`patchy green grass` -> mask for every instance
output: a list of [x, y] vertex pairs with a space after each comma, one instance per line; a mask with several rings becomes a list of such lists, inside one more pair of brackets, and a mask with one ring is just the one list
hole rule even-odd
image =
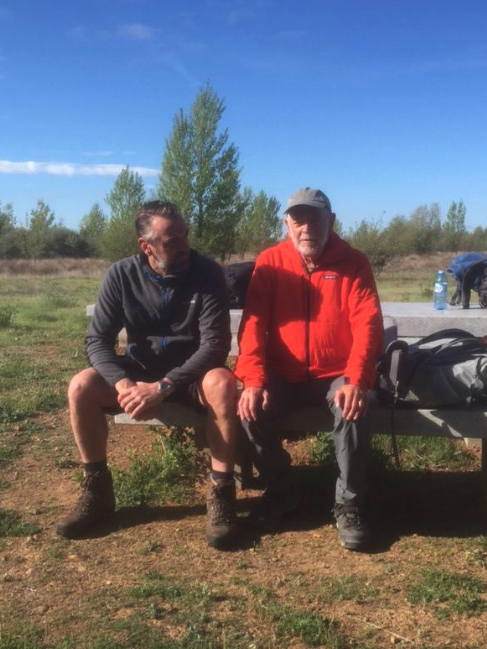
[[[475, 462], [474, 456], [466, 450], [463, 444], [459, 444], [447, 438], [436, 437], [406, 436], [401, 435], [396, 438], [402, 469], [411, 470], [423, 470], [442, 469], [457, 470], [469, 467]], [[384, 460], [389, 456], [388, 466], [393, 466], [392, 453], [392, 439], [384, 435], [375, 435], [373, 439], [373, 451], [375, 456]]]
[[38, 527], [22, 520], [20, 516], [14, 511], [4, 509], [0, 509], [0, 538], [9, 537], [16, 537], [29, 536], [38, 532]]
[[321, 601], [326, 602], [347, 601], [352, 601], [358, 604], [362, 604], [378, 596], [379, 590], [376, 586], [371, 583], [369, 578], [365, 576], [346, 576], [344, 577], [330, 577], [323, 579], [320, 585], [319, 597]]
[[446, 618], [454, 614], [471, 616], [480, 614], [486, 610], [487, 604], [483, 596], [487, 589], [486, 582], [472, 575], [455, 573], [440, 569], [422, 569], [419, 577], [408, 589], [408, 601], [413, 605], [419, 605], [431, 608], [436, 616], [440, 618]]
[[[402, 469], [411, 470], [424, 470], [441, 469], [458, 470], [467, 468], [475, 462], [475, 457], [465, 449], [464, 445], [446, 438], [436, 437], [404, 436], [397, 436], [397, 445]], [[312, 437], [306, 442], [307, 446], [308, 460], [310, 464], [326, 467], [336, 464], [333, 439], [331, 433], [319, 432], [314, 438]], [[391, 437], [384, 435], [375, 435], [372, 439], [372, 460], [376, 469], [380, 467], [394, 469], [394, 463]]]
[[165, 502], [183, 502], [192, 495], [197, 479], [204, 471], [206, 464], [206, 456], [195, 448], [193, 433], [187, 429], [174, 428], [166, 435], [154, 429], [155, 439], [152, 445], [151, 451], [143, 456], [133, 455], [131, 461], [130, 467], [126, 470], [113, 469], [114, 477], [114, 487], [118, 506], [132, 506], [158, 504]]
[[428, 269], [419, 269], [412, 271], [404, 271], [399, 273], [396, 271], [384, 271], [377, 277], [377, 286], [381, 301], [406, 302], [428, 302], [433, 300], [433, 292], [432, 288], [436, 276], [436, 272]]
[[349, 640], [340, 633], [338, 626], [335, 622], [312, 611], [294, 608], [279, 602], [272, 590], [251, 587], [250, 590], [254, 596], [258, 612], [265, 618], [273, 623], [273, 631], [276, 641], [276, 646], [285, 646], [289, 642], [295, 639], [299, 639], [308, 647], [318, 647], [322, 646], [332, 649], [344, 649], [351, 646]]
[[14, 322], [14, 318], [16, 313], [16, 309], [9, 305], [2, 305], [0, 308], [0, 329], [8, 329], [12, 327]]

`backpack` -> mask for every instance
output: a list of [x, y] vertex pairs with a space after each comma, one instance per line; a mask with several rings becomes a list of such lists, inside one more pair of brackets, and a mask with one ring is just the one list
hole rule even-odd
[[255, 261], [231, 264], [224, 268], [224, 272], [227, 288], [229, 300], [229, 309], [241, 309], [244, 307], [247, 290], [250, 282], [255, 265]]
[[472, 289], [478, 293], [480, 308], [487, 308], [487, 257], [484, 253], [470, 252], [458, 256], [453, 259], [447, 271], [452, 274], [456, 284], [455, 290], [450, 302], [451, 305], [462, 304], [464, 309], [468, 309], [470, 305], [470, 297]]
[[409, 345], [406, 341], [397, 340], [390, 343], [378, 364], [377, 371], [376, 394], [381, 402], [390, 404], [402, 402], [428, 408], [483, 402], [487, 401], [487, 341], [461, 329], [447, 329], [435, 333]]

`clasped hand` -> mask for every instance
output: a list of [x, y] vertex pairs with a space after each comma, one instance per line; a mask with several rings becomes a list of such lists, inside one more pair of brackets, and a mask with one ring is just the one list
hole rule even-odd
[[134, 419], [138, 420], [149, 419], [158, 415], [158, 405], [164, 400], [164, 394], [160, 392], [158, 383], [133, 382], [125, 380], [120, 382], [115, 386], [118, 392], [118, 402], [124, 412]]

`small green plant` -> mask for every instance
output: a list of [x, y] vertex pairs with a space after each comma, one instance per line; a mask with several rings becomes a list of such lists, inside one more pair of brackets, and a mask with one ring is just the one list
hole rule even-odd
[[115, 495], [119, 506], [133, 506], [157, 504], [168, 501], [181, 502], [188, 498], [192, 493], [197, 479], [202, 473], [205, 462], [204, 455], [197, 450], [194, 441], [194, 435], [186, 429], [178, 429], [174, 428], [166, 435], [158, 433], [149, 454], [143, 458], [134, 454], [130, 468], [125, 471], [114, 470]]
[[20, 456], [21, 452], [18, 444], [15, 443], [11, 444], [6, 444], [0, 445], [0, 468], [5, 468], [9, 464], [15, 459]]
[[41, 649], [42, 645], [40, 632], [33, 629], [19, 628], [17, 629], [7, 629], [9, 630], [0, 629], [0, 649]]
[[147, 555], [160, 552], [163, 548], [163, 546], [160, 542], [156, 541], [149, 540], [144, 542], [138, 550], [139, 554], [143, 555]]
[[0, 537], [17, 537], [28, 536], [37, 533], [38, 529], [36, 526], [29, 523], [23, 522], [19, 515], [12, 510], [0, 509]]
[[486, 583], [473, 576], [449, 572], [437, 569], [425, 569], [420, 574], [420, 579], [408, 588], [408, 600], [411, 604], [431, 606], [436, 616], [440, 618], [449, 617], [452, 613], [467, 615], [477, 615], [486, 610], [487, 605], [482, 596], [486, 591]]
[[175, 602], [181, 600], [185, 594], [185, 588], [178, 584], [169, 578], [158, 573], [149, 573], [145, 582], [141, 586], [135, 587], [131, 590], [131, 595], [136, 599], [147, 599], [157, 596], [169, 602]]
[[361, 604], [377, 596], [378, 592], [377, 588], [371, 585], [366, 577], [358, 576], [346, 576], [348, 577], [327, 578], [322, 581], [322, 589], [320, 589], [320, 599], [326, 602], [350, 600], [356, 603]]
[[69, 469], [78, 468], [80, 465], [79, 461], [73, 460], [69, 458], [61, 458], [54, 461], [54, 463], [55, 467], [61, 469]]
[[256, 600], [258, 608], [265, 616], [271, 618], [275, 624], [275, 634], [282, 639], [299, 638], [306, 646], [313, 647], [323, 646], [329, 649], [344, 649], [349, 646], [349, 642], [338, 630], [336, 623], [313, 612], [309, 611], [292, 609], [291, 607], [282, 605], [276, 601], [274, 593], [268, 589], [252, 586], [248, 588], [253, 594]]
[[10, 424], [19, 422], [26, 417], [26, 413], [25, 412], [9, 405], [10, 404], [0, 405], [0, 424]]
[[16, 312], [15, 308], [9, 305], [0, 306], [0, 329], [7, 329], [12, 327], [13, 325]]
[[311, 439], [308, 444], [309, 452], [309, 461], [311, 465], [315, 465], [322, 466], [331, 464], [335, 462], [334, 442], [331, 434], [324, 432], [318, 432], [314, 439]]

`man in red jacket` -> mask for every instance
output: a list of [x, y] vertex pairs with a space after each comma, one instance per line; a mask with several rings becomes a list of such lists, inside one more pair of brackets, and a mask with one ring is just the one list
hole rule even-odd
[[328, 407], [334, 415], [334, 440], [339, 472], [336, 488], [334, 511], [341, 543], [346, 549], [357, 550], [364, 549], [371, 538], [364, 511], [367, 494], [367, 460], [369, 441], [362, 422], [367, 408], [367, 391], [373, 386], [376, 359], [382, 347], [383, 327], [379, 299], [368, 259], [333, 232], [334, 215], [328, 197], [321, 190], [307, 188], [299, 190], [289, 198], [285, 216], [289, 239], [261, 253], [257, 260], [247, 297], [239, 335], [240, 350], [235, 373], [245, 385], [237, 408], [252, 445], [253, 460], [265, 485], [265, 491], [257, 507], [249, 516], [249, 521], [264, 530], [274, 529], [286, 514], [296, 508], [299, 502], [290, 474], [290, 458], [277, 435], [271, 433], [267, 423], [304, 405]]

